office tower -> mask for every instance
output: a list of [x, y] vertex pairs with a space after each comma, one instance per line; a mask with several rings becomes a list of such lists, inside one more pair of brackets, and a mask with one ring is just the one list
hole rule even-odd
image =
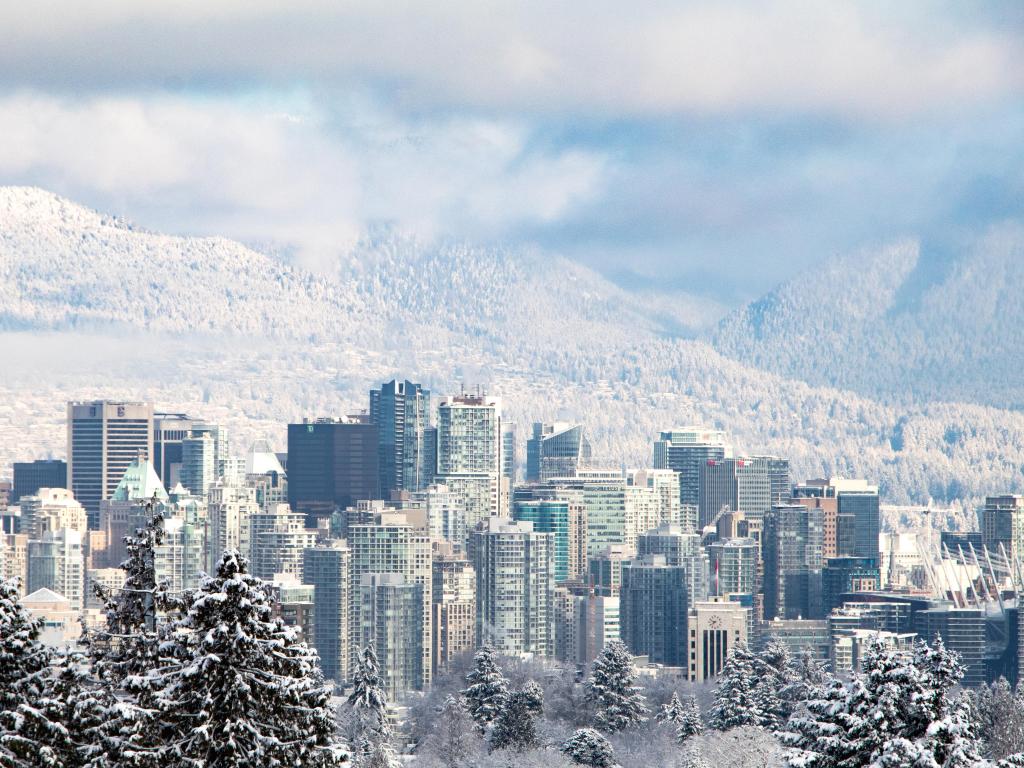
[[179, 593], [199, 586], [199, 574], [206, 571], [206, 535], [205, 519], [197, 520], [191, 516], [167, 516], [163, 522], [163, 542], [154, 549], [154, 565], [157, 582], [165, 582], [172, 593]]
[[725, 511], [742, 511], [748, 518], [757, 519], [772, 506], [772, 479], [769, 474], [769, 465], [766, 460], [754, 458], [727, 458], [719, 460], [708, 460], [699, 468], [698, 483], [700, 496], [699, 505], [699, 524], [701, 528], [715, 524], [718, 517]]
[[126, 469], [120, 481], [108, 498], [100, 502], [98, 529], [105, 535], [105, 550], [101, 562], [94, 562], [93, 566], [117, 567], [128, 556], [123, 537], [136, 533], [136, 529], [146, 524], [147, 515], [145, 505], [154, 499], [159, 506], [168, 502], [168, 495], [157, 477], [151, 463], [143, 457], [137, 457]]
[[690, 650], [689, 665], [689, 680], [696, 682], [705, 682], [715, 677], [721, 672], [727, 658], [736, 647], [749, 645], [752, 608], [724, 597], [695, 603], [688, 630]]
[[350, 633], [349, 622], [351, 609], [350, 586], [351, 553], [346, 542], [342, 540], [333, 540], [305, 550], [303, 554], [302, 581], [314, 586], [314, 630], [312, 642], [320, 657], [323, 674], [338, 684], [349, 678], [350, 645]]
[[[420, 585], [422, 589], [422, 614], [421, 623], [423, 635], [421, 646], [423, 652], [421, 688], [429, 684], [430, 679], [432, 642], [431, 633], [432, 578], [430, 539], [426, 532], [415, 527], [404, 513], [386, 511], [375, 514], [372, 522], [350, 525], [348, 543], [351, 550], [351, 585], [353, 597], [353, 613], [349, 622], [355, 632], [362, 624], [360, 602], [354, 597], [364, 574], [375, 573], [398, 573], [405, 577], [407, 583]], [[350, 669], [354, 669], [355, 658], [358, 648], [352, 647], [350, 659]]]
[[517, 437], [516, 426], [514, 422], [502, 421], [502, 438], [501, 471], [502, 477], [506, 479], [511, 487], [516, 482], [517, 465]]
[[310, 528], [315, 527], [315, 519], [329, 517], [335, 510], [353, 506], [360, 500], [381, 499], [379, 464], [378, 426], [370, 422], [369, 416], [351, 416], [340, 420], [321, 419], [288, 425], [288, 501], [294, 511], [305, 514]]
[[709, 592], [714, 596], [719, 597], [734, 593], [756, 594], [757, 590], [757, 581], [758, 548], [756, 542], [749, 538], [729, 538], [712, 543], [707, 548], [710, 561], [711, 574]]
[[1024, 496], [1018, 495], [987, 496], [984, 507], [979, 511], [980, 525], [983, 544], [994, 552], [999, 552], [1000, 546], [1004, 548], [1007, 556], [1024, 559]]
[[584, 505], [576, 501], [553, 499], [549, 500], [519, 501], [514, 502], [513, 516], [516, 521], [528, 521], [532, 523], [534, 531], [553, 534], [554, 579], [556, 583], [579, 580], [585, 576], [587, 519]]
[[551, 629], [554, 576], [552, 535], [535, 531], [532, 523], [494, 517], [484, 521], [470, 534], [477, 582], [476, 593], [477, 604], [476, 635], [478, 645], [492, 644], [502, 653], [513, 655], [527, 653], [551, 656], [554, 650]]
[[423, 651], [425, 636], [423, 624], [423, 585], [407, 580], [403, 575], [396, 573], [365, 573], [360, 577], [358, 595], [360, 623], [358, 637], [360, 648], [373, 642], [379, 663], [385, 690], [389, 701], [398, 702], [411, 690], [423, 690], [429, 672], [422, 667], [430, 654]]
[[179, 482], [182, 463], [182, 442], [192, 434], [193, 427], [200, 422], [184, 413], [155, 413], [153, 421], [154, 425], [153, 450], [152, 459], [156, 473], [166, 488], [172, 488]]
[[582, 425], [563, 423], [534, 423], [532, 437], [527, 440], [527, 457], [526, 482], [543, 482], [556, 477], [575, 477], [580, 469], [585, 467], [592, 457], [592, 449]]
[[570, 661], [584, 668], [589, 667], [610, 641], [621, 639], [620, 598], [590, 594], [572, 596], [574, 626], [572, 636], [574, 641], [572, 645]]
[[252, 517], [260, 513], [261, 509], [257, 503], [255, 489], [248, 487], [229, 485], [217, 480], [209, 490], [207, 515], [209, 520], [209, 534], [207, 538], [207, 572], [211, 572], [225, 550], [232, 549], [240, 551], [244, 557], [251, 560], [252, 555], [250, 522]]
[[[848, 553], [853, 551], [853, 522], [846, 516], [841, 524], [838, 517], [838, 500], [835, 496], [829, 497], [809, 493], [807, 486], [797, 486], [790, 503], [803, 505], [809, 508], [822, 509], [824, 534], [823, 543], [823, 555], [825, 559], [839, 557], [841, 553]], [[811, 487], [810, 491], [818, 490]]]
[[620, 621], [622, 638], [634, 655], [647, 655], [650, 662], [685, 668], [687, 661], [687, 618], [689, 604], [686, 569], [681, 566], [668, 565], [664, 555], [646, 555], [622, 564], [621, 589], [619, 597]]
[[63, 487], [49, 488], [39, 488], [37, 493], [21, 497], [21, 532], [28, 535], [30, 539], [41, 539], [43, 532], [59, 530], [65, 528], [76, 530], [84, 533], [87, 528], [87, 513], [80, 503], [76, 500], [70, 491]]
[[853, 529], [852, 556], [858, 558], [870, 558], [879, 563], [880, 508], [877, 487], [861, 491], [841, 491], [838, 495], [838, 515], [839, 525], [846, 517], [852, 521]]
[[682, 526], [675, 524], [665, 524], [637, 536], [637, 553], [640, 558], [649, 555], [663, 555], [668, 565], [684, 567], [686, 571], [688, 594], [691, 602], [708, 599], [709, 591], [709, 580], [710, 562], [707, 553], [701, 545], [700, 537], [696, 534], [684, 532]]
[[462, 395], [443, 397], [438, 410], [437, 482], [445, 485], [462, 496], [467, 516], [467, 526], [472, 529], [482, 518], [502, 514], [501, 453], [501, 407], [499, 399], [482, 395]]
[[450, 545], [435, 545], [435, 554], [432, 566], [432, 625], [433, 633], [432, 664], [434, 675], [453, 658], [475, 648], [476, 574], [466, 555], [454, 553]]
[[793, 488], [793, 502], [817, 507], [823, 510], [825, 525], [825, 551], [827, 557], [879, 557], [878, 543], [880, 530], [878, 489], [864, 480], [834, 477], [827, 479], [814, 479]]
[[764, 466], [769, 478], [770, 500], [772, 505], [788, 504], [792, 494], [792, 486], [790, 474], [790, 463], [788, 459], [775, 456], [753, 456], [754, 461]]
[[863, 558], [855, 557], [839, 557], [825, 559], [822, 575], [823, 610], [826, 615], [843, 603], [842, 596], [850, 593], [876, 591], [882, 587], [877, 559], [870, 557]]
[[258, 577], [268, 581], [280, 574], [292, 575], [298, 580], [302, 578], [303, 551], [315, 547], [317, 542], [317, 530], [305, 528], [305, 516], [299, 513], [293, 513], [287, 504], [276, 504], [268, 514], [261, 512], [250, 516], [250, 545], [252, 549], [252, 572]]
[[205, 497], [216, 478], [216, 467], [215, 444], [213, 437], [208, 434], [201, 434], [183, 439], [181, 444], [182, 452], [182, 460], [179, 478], [182, 485], [193, 495]]
[[68, 488], [67, 477], [67, 464], [64, 460], [47, 459], [28, 462], [15, 462], [13, 466], [13, 484], [8, 503], [17, 504], [22, 497], [36, 495], [41, 488]]
[[685, 518], [679, 499], [679, 473], [666, 469], [630, 470], [626, 475], [627, 485], [646, 488], [654, 493], [658, 509], [657, 518], [652, 528], [665, 524], [681, 525], [690, 532], [695, 531], [696, 521], [695, 508], [687, 507]]
[[623, 563], [632, 557], [634, 553], [627, 553], [622, 545], [606, 547], [604, 551], [588, 557], [588, 584], [598, 595], [607, 596], [618, 596], [621, 588], [621, 573]]
[[431, 394], [418, 383], [393, 380], [370, 392], [370, 420], [377, 426], [379, 447], [380, 496], [387, 499], [392, 491], [418, 491], [433, 482], [436, 460], [436, 430], [431, 425]]
[[84, 607], [84, 571], [85, 567], [82, 535], [79, 531], [68, 529], [62, 529], [55, 531], [45, 531], [40, 540], [29, 540], [27, 553], [28, 569], [28, 580], [27, 591], [31, 593], [43, 588], [51, 590], [63, 596], [70, 602], [72, 610], [79, 611]]
[[719, 460], [732, 456], [732, 448], [726, 442], [726, 432], [695, 426], [690, 426], [662, 432], [659, 438], [654, 444], [654, 468], [659, 469], [672, 469], [680, 474], [680, 503], [684, 505], [699, 506], [700, 501], [699, 480], [700, 468], [709, 460]]
[[959, 608], [947, 605], [915, 612], [912, 619], [914, 630], [921, 639], [930, 644], [939, 636], [947, 649], [957, 652], [964, 667], [964, 675], [960, 684], [966, 688], [974, 688], [987, 681], [986, 668], [986, 618], [983, 610], [972, 608]]
[[141, 455], [147, 458], [153, 455], [153, 408], [147, 403], [95, 401], [91, 402], [69, 402], [67, 407], [68, 467], [68, 487], [88, 513], [90, 528], [96, 529], [98, 525], [100, 502], [110, 497], [127, 469]]
[[762, 548], [764, 564], [764, 616], [766, 620], [778, 618], [790, 619], [805, 618], [816, 619], [822, 617], [823, 515], [821, 509], [810, 509], [802, 505], [781, 505], [773, 507], [764, 517]]

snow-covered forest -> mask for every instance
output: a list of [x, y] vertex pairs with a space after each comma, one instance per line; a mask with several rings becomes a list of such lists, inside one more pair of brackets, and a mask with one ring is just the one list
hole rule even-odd
[[239, 451], [261, 436], [283, 450], [285, 424], [306, 415], [335, 415], [365, 408], [367, 389], [395, 376], [413, 378], [441, 393], [479, 386], [503, 397], [505, 418], [519, 424], [521, 449], [530, 422], [560, 416], [585, 422], [599, 456], [612, 465], [648, 465], [657, 431], [687, 422], [726, 428], [740, 451], [770, 452], [790, 457], [796, 478], [837, 474], [866, 477], [880, 484], [884, 502], [904, 504], [956, 501], [969, 511], [986, 494], [1021, 489], [1024, 478], [1024, 414], [964, 403], [883, 403], [848, 391], [811, 385], [725, 358], [705, 342], [671, 336], [680, 322], [575, 263], [534, 252], [496, 251], [455, 244], [430, 247], [387, 233], [363, 242], [332, 274], [315, 274], [223, 239], [180, 238], [141, 231], [39, 190], [8, 187], [0, 191], [0, 330], [5, 362], [0, 374], [0, 468], [17, 461], [65, 453], [65, 400], [97, 397], [150, 399], [159, 410], [190, 412], [229, 427]]

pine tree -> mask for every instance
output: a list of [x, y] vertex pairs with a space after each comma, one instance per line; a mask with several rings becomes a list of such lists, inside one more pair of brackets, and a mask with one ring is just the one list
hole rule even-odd
[[633, 659], [624, 643], [615, 640], [608, 643], [593, 663], [592, 672], [588, 685], [588, 695], [597, 707], [596, 720], [597, 728], [613, 733], [636, 726], [646, 721], [648, 712], [641, 689], [634, 685], [635, 677]]
[[468, 686], [462, 693], [468, 711], [481, 732], [485, 732], [487, 727], [497, 718], [508, 696], [508, 683], [496, 661], [497, 653], [493, 646], [484, 646], [477, 651], [474, 657], [474, 665], [466, 677]]
[[685, 751], [679, 764], [679, 768], [710, 768], [710, 765], [704, 757], [701, 751], [695, 747]]
[[521, 691], [524, 696], [531, 714], [537, 717], [543, 715], [544, 703], [544, 692], [542, 687], [534, 680], [528, 680]]
[[373, 746], [367, 758], [359, 763], [364, 768], [402, 768], [402, 764], [396, 755], [389, 742], [385, 740], [378, 740]]
[[683, 715], [683, 705], [679, 697], [677, 692], [673, 691], [672, 695], [668, 703], [662, 705], [661, 709], [656, 716], [657, 722], [664, 723], [678, 723]]
[[592, 768], [613, 768], [615, 764], [614, 752], [612, 746], [602, 734], [592, 728], [583, 728], [578, 730], [562, 745], [561, 750], [574, 763]]
[[763, 702], [758, 693], [757, 687], [756, 666], [754, 656], [743, 646], [738, 646], [727, 658], [717, 682], [715, 702], [709, 714], [709, 725], [717, 730], [727, 730], [744, 725], [763, 726], [768, 717], [762, 708]]
[[387, 696], [374, 647], [372, 643], [362, 650], [353, 680], [353, 688], [348, 698], [347, 702], [353, 722], [349, 725], [355, 742], [351, 746], [358, 749], [361, 754], [368, 755], [377, 743], [390, 741], [392, 735], [387, 715]]
[[703, 721], [699, 707], [696, 701], [693, 697], [687, 697], [687, 700], [682, 705], [682, 712], [680, 718], [676, 721], [678, 725], [677, 730], [677, 739], [680, 743], [684, 743], [692, 737], [701, 734], [704, 729]]
[[755, 711], [759, 713], [761, 726], [774, 730], [786, 722], [791, 714], [790, 704], [781, 697], [790, 682], [792, 661], [788, 648], [778, 641], [770, 641], [761, 653], [753, 657], [754, 675], [755, 682], [752, 696]]
[[983, 685], [972, 694], [972, 704], [978, 731], [978, 737], [984, 745], [984, 751], [989, 758], [998, 760], [1024, 751], [1024, 702], [1019, 691], [1016, 695], [1004, 677], [1000, 677], [990, 685]]
[[27, 698], [39, 695], [40, 675], [50, 664], [50, 651], [40, 643], [39, 639], [42, 629], [42, 620], [33, 617], [19, 602], [18, 581], [0, 581], [0, 711], [9, 711], [14, 709]]
[[170, 639], [162, 648], [166, 659], [158, 699], [166, 746], [163, 753], [172, 764], [186, 768], [256, 768], [260, 766], [286, 766], [302, 768], [335, 764], [342, 756], [332, 742], [334, 719], [330, 707], [330, 693], [318, 675], [316, 654], [298, 639], [296, 631], [273, 617], [269, 591], [261, 580], [247, 573], [245, 560], [235, 551], [225, 552], [214, 577], [206, 579], [200, 588], [186, 597], [184, 615], [173, 623]]
[[491, 750], [510, 749], [520, 752], [536, 746], [538, 742], [536, 730], [535, 719], [539, 714], [536, 710], [535, 692], [517, 691], [507, 697], [505, 704], [495, 722], [490, 739]]

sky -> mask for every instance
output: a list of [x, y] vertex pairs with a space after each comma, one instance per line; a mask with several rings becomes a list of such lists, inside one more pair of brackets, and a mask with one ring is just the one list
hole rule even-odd
[[234, 0], [35, 2], [0, 4], [0, 183], [40, 186], [149, 228], [174, 233], [224, 235], [284, 252], [307, 266], [324, 270], [369, 232], [388, 226], [427, 240], [442, 238], [537, 247], [577, 259], [630, 289], [698, 295], [731, 307], [834, 255], [909, 236], [929, 244], [1021, 216], [1024, 197], [1024, 4], [1016, 2], [660, 2], [349, 2]]

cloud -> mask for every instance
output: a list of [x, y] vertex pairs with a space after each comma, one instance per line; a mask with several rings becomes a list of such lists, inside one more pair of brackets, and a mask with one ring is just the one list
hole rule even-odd
[[316, 82], [337, 86], [384, 88], [408, 109], [478, 109], [528, 113], [652, 115], [795, 111], [875, 119], [969, 106], [1023, 93], [1021, 15], [996, 4], [964, 12], [953, 5], [933, 2], [857, 3], [810, 0], [665, 2], [661, 0], [554, 4], [538, 0], [454, 1], [439, 3], [303, 0], [285, 4], [263, 0], [225, 0], [221, 2], [138, 3], [131, 0], [74, 3], [38, 0], [31, 3], [6, 3], [0, 11], [5, 44], [0, 49], [0, 86], [89, 90], [143, 87], [236, 87], [241, 84]]
[[550, 224], [599, 192], [607, 161], [597, 152], [544, 146], [521, 124], [494, 119], [448, 117], [410, 122], [365, 103], [331, 114], [310, 107], [307, 99], [283, 97], [214, 98], [99, 96], [79, 100], [34, 93], [20, 93], [0, 99], [0, 175], [6, 182], [35, 184], [165, 231], [227, 235], [251, 241], [266, 240], [296, 247], [307, 262], [323, 263], [351, 245], [373, 222], [385, 222], [424, 237], [442, 233], [489, 239], [505, 237], [516, 226]]

